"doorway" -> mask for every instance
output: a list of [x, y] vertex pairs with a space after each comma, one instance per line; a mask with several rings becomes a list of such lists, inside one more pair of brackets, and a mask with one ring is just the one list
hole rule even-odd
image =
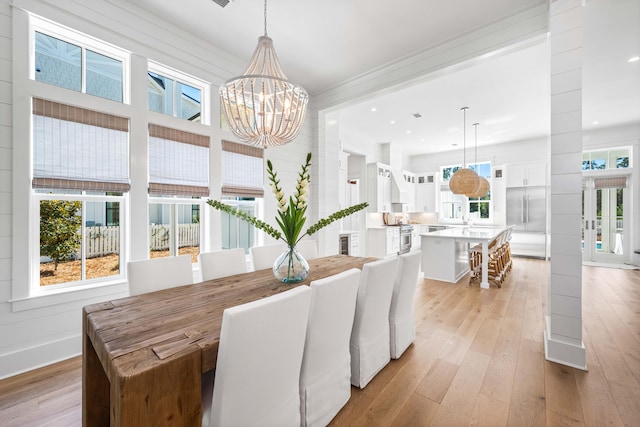
[[595, 177], [583, 177], [582, 208], [582, 243], [583, 261], [621, 264], [629, 261], [629, 243], [630, 239], [629, 228], [630, 208], [629, 191], [626, 174], [617, 176]]

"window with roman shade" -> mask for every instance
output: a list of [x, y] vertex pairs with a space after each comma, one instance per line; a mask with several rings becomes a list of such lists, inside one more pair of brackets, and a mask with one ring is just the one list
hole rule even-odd
[[256, 147], [228, 141], [222, 141], [222, 196], [228, 196], [254, 198], [264, 196], [264, 180], [263, 149]]
[[33, 122], [33, 188], [57, 189], [114, 192], [125, 192], [129, 190], [129, 119], [47, 100], [33, 98], [32, 106]]
[[209, 197], [209, 149], [210, 137], [152, 124], [149, 124], [149, 195], [164, 195], [198, 197]]

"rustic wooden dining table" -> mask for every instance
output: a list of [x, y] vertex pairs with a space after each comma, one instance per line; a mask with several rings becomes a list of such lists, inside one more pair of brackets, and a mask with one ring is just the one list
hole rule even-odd
[[83, 343], [82, 390], [83, 426], [199, 426], [201, 422], [201, 373], [215, 369], [223, 311], [227, 308], [273, 295], [352, 268], [359, 268], [377, 258], [354, 257], [338, 255], [309, 260], [310, 274], [306, 280], [296, 285], [283, 284], [274, 278], [271, 268], [86, 306], [83, 309]]

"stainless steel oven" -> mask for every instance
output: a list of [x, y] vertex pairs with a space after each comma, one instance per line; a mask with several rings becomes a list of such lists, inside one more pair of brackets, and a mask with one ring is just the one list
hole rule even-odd
[[407, 253], [411, 250], [412, 242], [412, 234], [415, 228], [411, 225], [402, 225], [400, 229], [400, 243], [399, 254]]

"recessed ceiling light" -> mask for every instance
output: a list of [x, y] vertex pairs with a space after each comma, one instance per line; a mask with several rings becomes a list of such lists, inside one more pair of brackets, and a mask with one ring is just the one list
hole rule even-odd
[[394, 124], [397, 122], [395, 120], [391, 120], [390, 123], [390, 124]]
[[592, 124], [594, 125], [598, 125], [599, 123], [599, 121], [593, 121]]
[[377, 108], [376, 107], [372, 107], [371, 110], [373, 112], [377, 111]]
[[424, 142], [424, 138], [420, 138], [420, 142]]
[[406, 134], [410, 134], [411, 132], [412, 131], [408, 130], [407, 129]]
[[638, 62], [640, 60], [640, 56], [633, 56], [635, 57], [631, 57], [628, 61], [629, 63]]

